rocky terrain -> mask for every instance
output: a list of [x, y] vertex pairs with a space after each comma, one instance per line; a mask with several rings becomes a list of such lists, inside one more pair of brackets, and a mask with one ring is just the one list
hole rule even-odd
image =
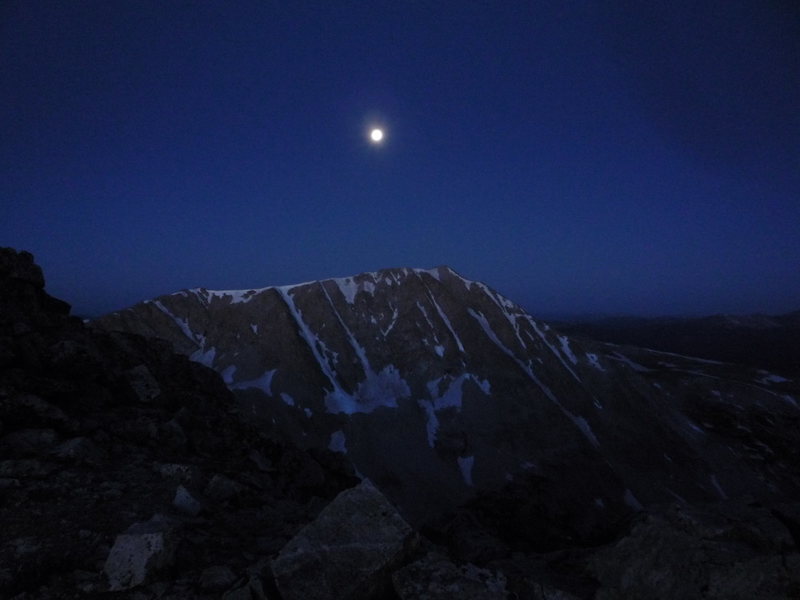
[[[118, 597], [217, 598], [231, 588], [269, 586], [265, 562], [340, 491], [359, 482], [338, 456], [325, 450], [311, 453], [273, 442], [239, 417], [232, 395], [215, 372], [174, 353], [168, 345], [129, 334], [94, 331], [68, 315], [69, 306], [45, 294], [42, 274], [29, 254], [0, 250], [0, 543], [0, 597], [37, 598], [94, 597], [110, 590], [142, 589], [133, 595], [118, 591]], [[154, 544], [151, 557], [143, 548]]]
[[[43, 276], [29, 253], [1, 249], [0, 266], [0, 598], [43, 598], [410, 599], [800, 598], [800, 504], [798, 494], [798, 414], [795, 383], [723, 365], [641, 350], [579, 344], [524, 316], [518, 308], [490, 290], [442, 269], [431, 275], [403, 273], [429, 300], [401, 306], [403, 272], [394, 272], [398, 289], [369, 295], [366, 277], [342, 288], [334, 281], [303, 288], [244, 293], [184, 292], [113, 316], [91, 328], [69, 315], [68, 305], [45, 294]], [[385, 332], [382, 343], [366, 344], [374, 326]], [[255, 314], [236, 314], [241, 307], [259, 307]]]

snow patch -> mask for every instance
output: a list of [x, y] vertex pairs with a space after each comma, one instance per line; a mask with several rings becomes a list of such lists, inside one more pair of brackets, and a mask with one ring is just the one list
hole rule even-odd
[[778, 375], [773, 374], [769, 374], [756, 381], [763, 385], [768, 385], [772, 383], [781, 383], [790, 382], [791, 380]]
[[278, 369], [273, 369], [265, 372], [259, 377], [251, 380], [237, 382], [230, 387], [233, 389], [249, 389], [254, 388], [259, 389], [267, 394], [267, 395], [272, 396], [271, 387], [271, 382]]
[[224, 369], [221, 373], [222, 378], [227, 385], [233, 384], [233, 377], [237, 369], [236, 365], [230, 365]]
[[599, 443], [597, 438], [593, 432], [588, 422], [584, 417], [570, 413], [569, 412], [569, 416], [573, 422], [581, 431], [584, 435], [595, 447], [599, 447]]
[[691, 420], [688, 418], [686, 418], [686, 424], [687, 424], [689, 428], [698, 433], [705, 434], [705, 431], [695, 423]]
[[333, 369], [328, 361], [320, 351], [319, 341], [309, 327], [302, 318], [302, 315], [296, 306], [292, 297], [289, 293], [289, 288], [276, 288], [293, 316], [299, 328], [301, 336], [304, 338], [323, 372], [329, 380], [332, 386], [331, 394], [341, 393], [341, 389], [337, 380]]
[[196, 343], [198, 342], [197, 337], [190, 328], [188, 323], [188, 319], [180, 319], [168, 310], [161, 301], [157, 300], [153, 302], [156, 307], [173, 320], [185, 336], [190, 340]]
[[429, 292], [429, 296], [440, 317], [450, 332], [458, 347], [460, 352], [463, 353], [465, 352], [464, 347], [460, 339], [453, 328], [451, 323], [449, 319], [442, 309], [431, 294]]
[[213, 346], [207, 350], [200, 348], [190, 355], [190, 360], [204, 365], [208, 367], [213, 367], [213, 363], [215, 356], [216, 350]]
[[626, 489], [623, 498], [626, 505], [633, 509], [640, 512], [643, 508], [643, 506], [633, 494], [630, 489]]
[[427, 312], [420, 302], [418, 301], [417, 300], [416, 305], [419, 311], [422, 313], [426, 320], [430, 329], [434, 331], [434, 327], [433, 324], [430, 319]]
[[728, 496], [727, 495], [720, 485], [715, 474], [710, 475], [710, 481], [722, 500], [727, 500]]
[[295, 406], [295, 404], [294, 400], [290, 394], [281, 392], [280, 396], [284, 403], [289, 406]]
[[598, 355], [591, 353], [587, 353], [586, 356], [588, 360], [590, 365], [594, 368], [602, 372], [605, 372], [605, 370], [599, 362]]
[[418, 400], [417, 403], [426, 413], [426, 431], [428, 443], [431, 448], [435, 446], [439, 422], [433, 402], [426, 400]]
[[490, 395], [490, 384], [488, 380], [481, 380], [473, 374], [465, 373], [450, 381], [444, 393], [440, 392], [442, 382], [444, 378], [438, 378], [427, 383], [427, 388], [432, 400], [418, 400], [418, 405], [425, 410], [427, 415], [426, 428], [429, 446], [433, 448], [436, 442], [439, 422], [436, 412], [450, 408], [460, 411], [462, 407], [463, 392], [462, 388], [465, 381], [472, 380], [486, 395]]
[[252, 331], [255, 335], [258, 335], [258, 325], [256, 324], [251, 324], [250, 327]]
[[610, 355], [607, 357], [627, 365], [635, 371], [640, 372], [651, 372], [652, 370], [632, 361], [632, 360], [616, 351], [613, 355]]
[[308, 408], [303, 408], [304, 412], [307, 418], [311, 418], [313, 414], [313, 412]]
[[332, 279], [336, 284], [348, 303], [352, 305], [354, 302], [356, 294], [359, 290], [359, 286], [354, 282], [352, 278], [349, 277], [345, 278]]
[[[526, 364], [521, 360], [499, 340], [486, 319], [482, 313], [478, 313], [471, 309], [467, 310], [480, 324], [486, 334], [498, 347], [518, 364], [528, 375], [531, 379], [542, 391], [562, 412], [567, 417], [575, 424], [584, 435], [594, 446], [599, 447], [598, 441], [585, 418], [576, 415], [566, 408], [556, 397], [549, 388], [535, 376], [531, 367], [530, 363]], [[566, 368], [571, 371], [565, 362], [564, 364]], [[551, 347], [558, 357], [557, 351]]]
[[399, 312], [397, 308], [393, 307], [393, 313], [391, 318], [391, 322], [385, 330], [381, 330], [384, 339], [394, 327], [396, 323], [398, 316]]
[[434, 349], [436, 353], [439, 357], [443, 357], [445, 348], [441, 345], [436, 345], [435, 344]]
[[258, 290], [253, 289], [247, 290], [205, 290], [210, 298], [215, 297], [223, 299], [229, 296], [231, 304], [246, 303], [250, 301], [254, 296], [268, 288], [262, 288]]
[[344, 433], [341, 429], [331, 434], [330, 441], [328, 446], [329, 450], [343, 454], [347, 454], [346, 442], [346, 438]]
[[[581, 380], [564, 359], [561, 354], [555, 346], [553, 346], [547, 338], [546, 334], [539, 329], [536, 321], [529, 317], [528, 319], [531, 326], [544, 343], [552, 352], [576, 380], [580, 382]], [[569, 355], [576, 363], [577, 361], [570, 349]], [[546, 330], [547, 332], [547, 327], [545, 324]], [[562, 340], [562, 347], [564, 343]]]
[[571, 350], [569, 346], [569, 339], [565, 336], [558, 336], [561, 346], [561, 348], [564, 353], [574, 365], [577, 365], [578, 359]]
[[410, 397], [410, 389], [407, 383], [400, 375], [399, 371], [392, 365], [387, 365], [378, 374], [370, 371], [365, 379], [358, 386], [353, 394], [349, 394], [337, 386], [337, 388], [326, 396], [325, 402], [327, 410], [332, 413], [352, 414], [357, 413], [370, 413], [379, 407], [397, 408], [399, 399]]
[[461, 471], [464, 482], [469, 486], [474, 486], [472, 476], [472, 471], [474, 464], [474, 456], [469, 456], [465, 457], [458, 457], [457, 460], [459, 467]]

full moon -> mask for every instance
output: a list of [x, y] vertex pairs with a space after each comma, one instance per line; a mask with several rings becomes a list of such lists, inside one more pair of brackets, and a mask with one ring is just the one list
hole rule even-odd
[[381, 142], [384, 137], [384, 133], [382, 129], [378, 128], [373, 128], [370, 133], [370, 138], [373, 143], [377, 143]]

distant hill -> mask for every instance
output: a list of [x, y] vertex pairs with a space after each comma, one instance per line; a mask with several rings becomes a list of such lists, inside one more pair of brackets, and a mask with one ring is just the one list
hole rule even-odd
[[631, 345], [704, 358], [793, 373], [800, 373], [800, 310], [782, 315], [770, 316], [757, 314], [742, 316], [720, 315], [696, 318], [663, 317], [653, 318], [622, 317], [580, 321], [567, 321], [556, 323], [559, 329], [568, 334], [611, 343]]

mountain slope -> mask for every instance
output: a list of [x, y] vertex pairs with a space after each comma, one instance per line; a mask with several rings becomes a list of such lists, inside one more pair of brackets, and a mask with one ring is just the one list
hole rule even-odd
[[547, 511], [563, 511], [576, 532], [589, 532], [623, 514], [658, 502], [715, 500], [747, 494], [757, 497], [796, 497], [800, 491], [798, 451], [800, 415], [798, 385], [781, 377], [680, 356], [578, 340], [563, 336], [487, 286], [464, 278], [445, 266], [430, 270], [394, 269], [297, 285], [244, 291], [183, 290], [98, 319], [93, 326], [165, 338], [182, 353], [219, 371], [247, 411], [265, 428], [309, 447], [326, 447], [346, 453], [360, 473], [369, 477], [417, 523], [437, 517], [484, 491], [496, 490], [520, 481], [539, 480]]
[[566, 333], [607, 342], [626, 344], [685, 354], [760, 368], [784, 371], [800, 377], [800, 311], [777, 316], [755, 315], [738, 316], [720, 315], [698, 318], [663, 317], [659, 318], [640, 318], [630, 317], [608, 318], [591, 321], [558, 323], [558, 327]]

